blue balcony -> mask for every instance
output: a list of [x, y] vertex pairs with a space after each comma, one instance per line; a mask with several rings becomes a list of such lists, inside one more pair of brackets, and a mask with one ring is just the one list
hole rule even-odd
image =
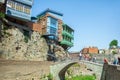
[[32, 6], [33, 2], [33, 0], [15, 0], [17, 1], [28, 5]]
[[27, 14], [23, 12], [17, 11], [8, 7], [6, 9], [6, 14], [9, 16], [14, 16], [15, 17], [24, 19], [29, 20], [31, 19], [31, 15]]

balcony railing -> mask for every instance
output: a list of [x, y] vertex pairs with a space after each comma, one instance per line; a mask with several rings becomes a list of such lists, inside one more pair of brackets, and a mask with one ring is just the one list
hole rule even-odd
[[73, 35], [64, 30], [62, 32], [63, 35], [66, 35], [70, 37], [70, 38], [74, 38]]
[[17, 1], [28, 5], [32, 6], [33, 2], [33, 0], [15, 0]]
[[29, 20], [31, 19], [31, 15], [29, 15], [23, 12], [17, 11], [13, 9], [7, 7], [6, 10], [6, 14], [8, 15], [17, 17]]
[[61, 43], [62, 44], [68, 45], [69, 46], [73, 46], [73, 43], [66, 40], [62, 40]]

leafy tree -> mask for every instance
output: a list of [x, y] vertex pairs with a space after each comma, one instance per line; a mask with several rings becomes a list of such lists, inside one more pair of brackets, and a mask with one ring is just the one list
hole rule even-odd
[[118, 41], [116, 40], [112, 40], [109, 45], [109, 47], [116, 46], [118, 46]]

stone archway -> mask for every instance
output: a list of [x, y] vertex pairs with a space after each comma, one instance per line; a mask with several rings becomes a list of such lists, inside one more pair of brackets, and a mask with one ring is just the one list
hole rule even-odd
[[65, 80], [65, 73], [69, 67], [70, 67], [75, 64], [79, 64], [76, 62], [74, 63], [72, 63], [66, 66], [58, 73], [60, 80]]
[[103, 65], [103, 64], [94, 63], [94, 62], [85, 61], [81, 61], [77, 60], [79, 61], [75, 60], [69, 60], [67, 61], [61, 62], [54, 65], [50, 66], [50, 72], [53, 76], [55, 80], [65, 80], [65, 73], [69, 67], [70, 67], [75, 64], [80, 63], [82, 64], [80, 65], [86, 65], [86, 68], [93, 71], [96, 75], [98, 79], [100, 79], [102, 71]]

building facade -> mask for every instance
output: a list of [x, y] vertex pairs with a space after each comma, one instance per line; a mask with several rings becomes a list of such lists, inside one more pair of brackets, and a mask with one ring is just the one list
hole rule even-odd
[[6, 15], [9, 16], [13, 18], [13, 17], [21, 19], [30, 20], [31, 20], [31, 10], [33, 2], [33, 0], [7, 0], [6, 5]]
[[41, 35], [49, 37], [49, 39], [53, 39], [53, 38], [55, 39], [56, 37], [57, 42], [65, 49], [67, 49], [73, 46], [74, 35], [72, 34], [74, 34], [74, 30], [69, 26], [67, 24], [63, 24], [63, 20], [62, 17], [63, 19], [63, 14], [49, 9], [46, 10], [41, 13], [37, 15], [37, 21], [36, 20], [33, 20], [37, 22], [32, 23], [33, 24], [32, 27], [30, 23], [29, 26], [31, 26], [32, 30], [35, 31], [39, 32]]
[[44, 11], [37, 16], [38, 19], [37, 24], [38, 22], [41, 26], [41, 34], [44, 35], [53, 35], [57, 36], [59, 41], [61, 41], [62, 37], [62, 20], [63, 14], [49, 9], [48, 9]]
[[1, 13], [5, 13], [6, 5], [5, 4], [6, 0], [0, 0], [0, 11]]
[[90, 47], [86, 48], [83, 48], [82, 51], [83, 54], [88, 54], [86, 53], [94, 54], [98, 54], [99, 51], [97, 47]]
[[81, 50], [82, 54], [87, 54], [88, 52], [88, 48], [84, 48]]
[[99, 54], [105, 54], [105, 49], [99, 49]]
[[61, 39], [60, 44], [62, 44], [62, 46], [66, 49], [73, 46], [74, 34], [74, 30], [66, 24], [63, 24], [62, 28], [63, 26], [62, 35], [62, 41]]

